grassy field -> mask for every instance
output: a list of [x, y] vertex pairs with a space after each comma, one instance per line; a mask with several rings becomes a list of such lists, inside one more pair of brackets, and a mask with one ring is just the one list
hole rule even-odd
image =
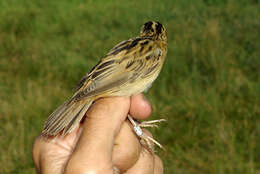
[[72, 94], [72, 88], [81, 77], [111, 48], [120, 41], [137, 35], [142, 24], [150, 19], [160, 21], [167, 27], [169, 39], [169, 49], [166, 63], [161, 74], [147, 95], [153, 105], [154, 111], [151, 119], [160, 118], [165, 118], [169, 121], [159, 129], [153, 130], [154, 136], [166, 147], [167, 151], [159, 153], [164, 162], [166, 174], [210, 174], [260, 174], [260, 4], [259, 0], [202, 0], [192, 1], [187, 0], [143, 1], [113, 1], [99, 0], [95, 1], [71, 0], [56, 1], [50, 0], [41, 1], [37, 0], [0, 0], [0, 7], [0, 167], [0, 173], [19, 173], [26, 174], [35, 173], [31, 156], [32, 144], [35, 137], [40, 133], [45, 119], [53, 110]]

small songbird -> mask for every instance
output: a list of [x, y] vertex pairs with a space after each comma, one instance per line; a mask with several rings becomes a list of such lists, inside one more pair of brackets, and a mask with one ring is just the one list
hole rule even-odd
[[[73, 131], [79, 124], [86, 112], [94, 101], [100, 98], [115, 96], [129, 96], [143, 92], [148, 90], [155, 79], [156, 79], [160, 72], [164, 63], [167, 51], [167, 35], [165, 27], [160, 22], [150, 21], [143, 25], [139, 36], [125, 41], [121, 42], [111, 49], [107, 55], [99, 61], [97, 65], [93, 67], [91, 71], [82, 78], [77, 85], [75, 94], [67, 101], [59, 107], [50, 115], [45, 123], [42, 135], [46, 137], [51, 136], [63, 136]], [[128, 118], [134, 127], [134, 130], [138, 137], [139, 137], [145, 141], [149, 148], [152, 148], [152, 142], [161, 147], [159, 143], [147, 135], [142, 131], [141, 127], [150, 127], [157, 126], [154, 124], [163, 120], [164, 119], [143, 122], [139, 123], [133, 119], [129, 114]]]

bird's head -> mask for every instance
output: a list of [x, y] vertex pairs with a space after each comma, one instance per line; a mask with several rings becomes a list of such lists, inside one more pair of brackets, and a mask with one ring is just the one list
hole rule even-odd
[[142, 27], [140, 34], [141, 37], [151, 37], [155, 39], [161, 40], [167, 42], [167, 33], [165, 28], [161, 23], [153, 21], [149, 21], [145, 23]]

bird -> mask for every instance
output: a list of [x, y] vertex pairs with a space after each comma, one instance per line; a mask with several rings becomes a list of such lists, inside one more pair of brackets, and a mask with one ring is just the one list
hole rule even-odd
[[[75, 93], [52, 113], [47, 119], [41, 133], [44, 137], [55, 136], [64, 136], [73, 131], [79, 124], [94, 101], [100, 98], [116, 96], [130, 96], [147, 91], [158, 76], [164, 64], [168, 47], [168, 39], [166, 29], [160, 22], [154, 21], [149, 21], [144, 23], [138, 36], [121, 42], [115, 46], [79, 81], [75, 88]], [[162, 145], [152, 138], [145, 134], [142, 130], [143, 127], [157, 127], [156, 123], [166, 120], [163, 119], [147, 121], [140, 123], [129, 115], [127, 117], [133, 126], [133, 130], [140, 139], [144, 140], [142, 144], [146, 144], [150, 150], [153, 148], [153, 142], [162, 148]]]

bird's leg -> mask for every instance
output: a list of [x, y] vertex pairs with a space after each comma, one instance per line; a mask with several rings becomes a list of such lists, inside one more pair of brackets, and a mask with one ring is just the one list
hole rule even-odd
[[141, 141], [141, 144], [147, 147], [150, 152], [154, 152], [153, 143], [157, 145], [158, 146], [163, 149], [163, 146], [158, 142], [144, 132], [143, 131], [141, 128], [144, 127], [157, 127], [159, 126], [155, 124], [163, 121], [167, 121], [163, 119], [157, 120], [147, 121], [140, 123], [139, 123], [133, 119], [129, 114], [128, 117], [128, 118], [131, 123], [133, 126], [134, 131], [138, 137], [142, 140], [144, 141]]
[[139, 126], [143, 128], [148, 127], [154, 127], [158, 128], [157, 122], [158, 123], [166, 121], [165, 119], [160, 119], [158, 120], [144, 121], [139, 124]]

